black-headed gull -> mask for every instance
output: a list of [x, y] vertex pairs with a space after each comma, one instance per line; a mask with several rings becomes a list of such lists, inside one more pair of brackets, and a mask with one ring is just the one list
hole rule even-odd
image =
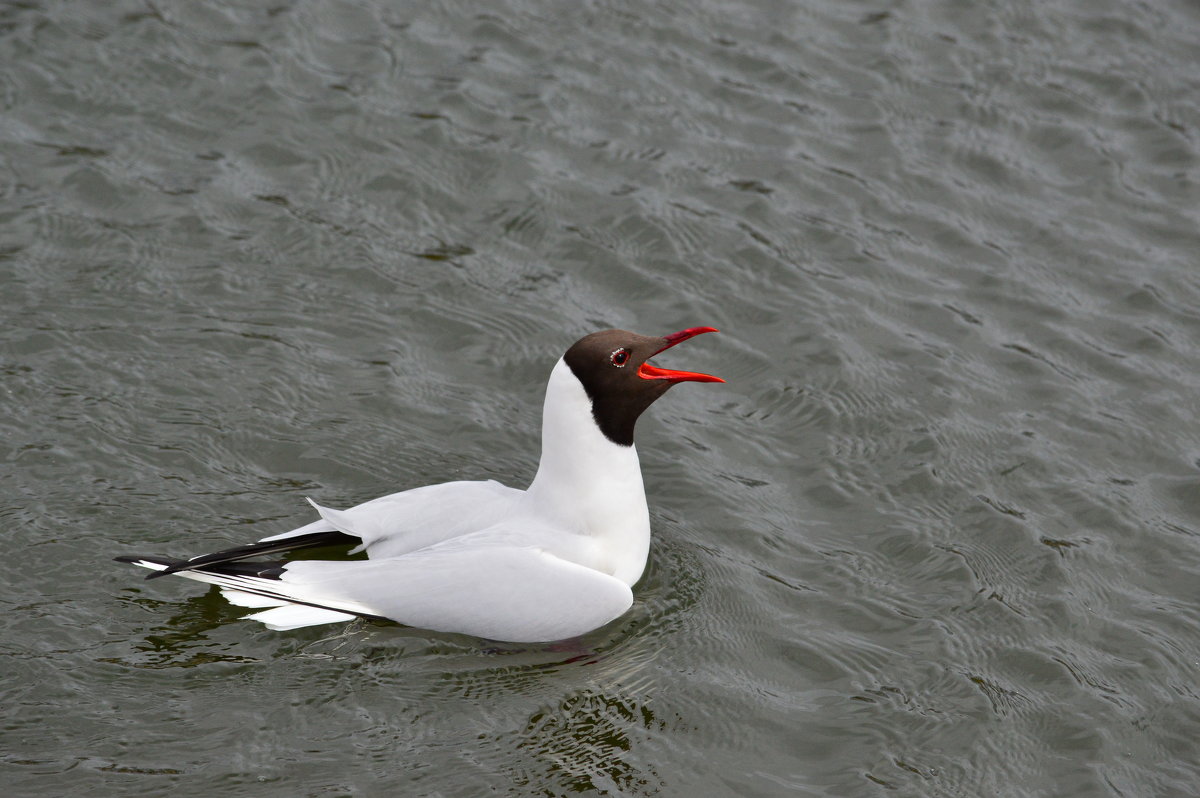
[[[170, 574], [215, 584], [232, 603], [262, 610], [248, 616], [278, 630], [349, 620], [356, 616], [393, 620], [414, 627], [513, 642], [555, 641], [579, 636], [618, 618], [632, 606], [632, 588], [644, 571], [650, 542], [649, 516], [633, 434], [638, 416], [677, 382], [724, 382], [711, 375], [660, 368], [648, 362], [649, 358], [714, 327], [694, 327], [656, 338], [616, 329], [593, 333], [574, 343], [552, 369], [543, 409], [541, 460], [535, 478], [524, 492], [489, 481], [459, 481], [421, 487], [371, 500], [346, 510], [329, 509], [310, 501], [321, 519], [253, 544], [182, 560], [151, 556], [124, 556], [116, 559], [155, 570], [147, 579]], [[252, 558], [310, 547], [353, 543], [369, 560], [248, 561]]]

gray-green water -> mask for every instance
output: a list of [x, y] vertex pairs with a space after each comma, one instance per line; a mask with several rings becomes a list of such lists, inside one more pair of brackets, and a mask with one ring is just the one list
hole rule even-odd
[[[668, 2], [664, 3], [30, 2], [0, 8], [0, 685], [0, 781], [6, 795], [672, 795], [1185, 796], [1200, 792], [1200, 13], [1196, 2]], [[609, 325], [658, 334], [700, 323], [723, 328], [670, 354], [663, 364], [718, 373], [729, 385], [677, 387], [640, 423], [639, 440], [655, 534], [651, 565], [629, 616], [586, 639], [587, 655], [546, 647], [521, 650], [373, 622], [271, 633], [193, 582], [150, 582], [110, 558], [129, 551], [184, 555], [249, 541], [311, 519], [304, 496], [338, 507], [425, 482], [488, 477], [523, 486], [536, 467], [542, 383], [556, 357], [580, 334]]]

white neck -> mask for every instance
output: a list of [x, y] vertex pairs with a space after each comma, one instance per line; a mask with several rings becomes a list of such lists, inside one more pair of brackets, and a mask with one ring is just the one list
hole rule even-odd
[[561, 358], [549, 376], [543, 412], [542, 451], [538, 471], [526, 494], [538, 514], [553, 524], [595, 539], [595, 562], [581, 563], [611, 574], [631, 585], [638, 580], [644, 568], [650, 540], [649, 518], [638, 457], [634, 447], [615, 444], [602, 434], [593, 417], [591, 400], [571, 369]]

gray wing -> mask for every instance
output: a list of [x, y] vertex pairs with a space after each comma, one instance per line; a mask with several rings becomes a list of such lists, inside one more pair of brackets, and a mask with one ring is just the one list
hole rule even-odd
[[361, 539], [363, 546], [373, 559], [398, 556], [492, 526], [506, 516], [524, 492], [489, 480], [485, 481], [459, 481], [421, 487], [378, 498], [345, 510], [324, 507], [309, 499], [321, 516], [321, 520], [284, 534], [264, 539], [265, 543], [320, 529], [335, 530]]

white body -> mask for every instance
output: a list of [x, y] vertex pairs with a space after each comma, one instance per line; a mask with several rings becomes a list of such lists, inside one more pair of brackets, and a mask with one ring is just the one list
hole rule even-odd
[[[265, 541], [335, 529], [362, 539], [369, 561], [297, 561], [289, 563], [279, 580], [181, 570], [178, 575], [220, 585], [231, 602], [270, 609], [248, 616], [280, 629], [350, 619], [346, 612], [379, 616], [422, 628], [518, 642], [547, 641], [579, 636], [622, 615], [632, 605], [632, 588], [644, 570], [650, 542], [649, 516], [635, 447], [617, 445], [604, 436], [593, 419], [591, 401], [571, 369], [560, 358], [549, 378], [543, 413], [542, 452], [538, 472], [526, 492], [491, 481], [445, 483], [388, 495], [340, 512], [314, 504], [322, 519]], [[147, 568], [165, 567], [142, 560]]]

